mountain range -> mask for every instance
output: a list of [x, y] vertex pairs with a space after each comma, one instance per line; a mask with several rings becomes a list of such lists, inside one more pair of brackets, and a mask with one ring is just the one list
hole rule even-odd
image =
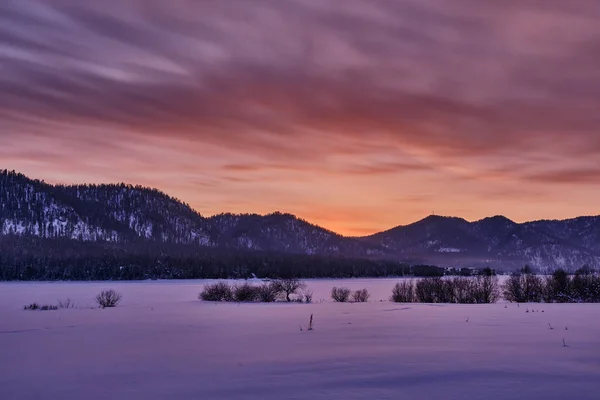
[[181, 201], [154, 189], [123, 184], [97, 185], [52, 185], [12, 171], [0, 170], [0, 237], [23, 237], [60, 238], [77, 242], [103, 242], [124, 245], [143, 242], [238, 250], [243, 250], [325, 256], [388, 259], [414, 263], [461, 267], [491, 266], [500, 269], [515, 269], [527, 264], [542, 270], [559, 268], [576, 269], [586, 265], [596, 268], [600, 267], [600, 216], [581, 217], [567, 220], [547, 220], [519, 223], [502, 216], [496, 216], [472, 222], [456, 217], [431, 216], [409, 225], [396, 227], [367, 237], [345, 237], [289, 214], [276, 212], [268, 215], [246, 214], [222, 214], [209, 217], [203, 216]]

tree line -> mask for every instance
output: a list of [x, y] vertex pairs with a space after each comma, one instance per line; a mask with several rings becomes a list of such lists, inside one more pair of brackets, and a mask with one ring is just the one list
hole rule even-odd
[[340, 278], [363, 277], [418, 276], [469, 275], [471, 270], [450, 270], [430, 265], [413, 265], [393, 260], [295, 254], [247, 250], [236, 250], [181, 244], [139, 241], [127, 243], [101, 242], [83, 242], [60, 238], [42, 238], [30, 236], [0, 235], [0, 281], [22, 281], [43, 280], [47, 281], [68, 280], [78, 281], [101, 280], [191, 279], [241, 279], [255, 276], [263, 278]]
[[254, 275], [263, 278], [331, 278], [396, 276], [409, 275], [420, 270], [401, 262], [388, 260], [356, 259], [337, 256], [322, 256], [209, 248], [191, 245], [139, 241], [127, 244], [106, 242], [82, 242], [59, 238], [40, 238], [28, 236], [23, 237], [7, 235], [0, 238], [0, 280], [10, 281], [15, 280], [72, 280], [76, 281], [99, 280], [191, 279], [209, 279], [248, 278]]

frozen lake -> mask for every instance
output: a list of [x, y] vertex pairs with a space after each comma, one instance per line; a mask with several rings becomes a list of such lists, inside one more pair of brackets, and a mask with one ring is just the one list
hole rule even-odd
[[[334, 399], [556, 399], [599, 400], [600, 383], [600, 304], [466, 305], [394, 304], [387, 300], [397, 279], [353, 279], [345, 280], [306, 280], [314, 295], [314, 304], [227, 304], [203, 303], [196, 298], [205, 281], [100, 282], [82, 283], [0, 283], [0, 399], [10, 399]], [[332, 286], [370, 289], [372, 302], [362, 304], [333, 304], [328, 298]], [[104, 288], [112, 288], [123, 294], [123, 303], [115, 309], [94, 309], [93, 297]], [[53, 304], [68, 297], [74, 300], [78, 308], [53, 311], [23, 311], [22, 306], [34, 302]], [[315, 319], [315, 331], [302, 330], [312, 313]]]

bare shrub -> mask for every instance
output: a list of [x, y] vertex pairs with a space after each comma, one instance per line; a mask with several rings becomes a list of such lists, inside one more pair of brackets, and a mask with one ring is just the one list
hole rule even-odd
[[413, 303], [416, 299], [414, 287], [414, 284], [412, 280], [403, 280], [397, 283], [394, 287], [392, 292], [391, 301], [399, 303]]
[[351, 292], [351, 290], [345, 287], [333, 287], [331, 292], [331, 296], [334, 301], [337, 302], [347, 302], [350, 296]]
[[312, 303], [313, 296], [313, 292], [309, 290], [305, 290], [304, 292], [303, 290], [304, 302], [307, 303]]
[[518, 303], [527, 302], [527, 299], [524, 293], [524, 283], [521, 275], [512, 274], [503, 285], [503, 295], [504, 299], [510, 302], [516, 302]]
[[600, 302], [600, 276], [596, 275], [592, 272], [589, 272], [584, 269], [577, 271], [571, 282], [571, 287], [572, 297], [579, 302], [594, 302], [592, 303]]
[[286, 279], [280, 279], [276, 281], [276, 283], [281, 293], [283, 293], [287, 302], [291, 302], [291, 295], [297, 293], [297, 291], [306, 287], [305, 283], [300, 280], [296, 278], [288, 278]]
[[67, 298], [66, 300], [59, 300], [58, 303], [58, 308], [65, 309], [71, 308], [75, 308], [75, 304], [71, 299]]
[[453, 299], [452, 285], [440, 277], [428, 277], [417, 281], [415, 288], [415, 293], [419, 302], [426, 303], [451, 303]]
[[544, 287], [545, 286], [543, 281], [539, 276], [528, 274], [521, 275], [515, 274], [508, 278], [508, 279], [502, 287], [503, 295], [506, 301], [519, 303], [532, 302], [540, 302], [544, 297], [546, 291]]
[[592, 269], [586, 268], [582, 268], [575, 272], [575, 276], [571, 276], [563, 270], [557, 270], [550, 276], [546, 277], [544, 284], [545, 285], [543, 298], [545, 302], [554, 303], [571, 303], [592, 302], [590, 303], [600, 302], [600, 276], [596, 275]]
[[95, 299], [100, 308], [109, 308], [116, 307], [122, 299], [122, 295], [114, 290], [110, 289], [101, 291], [101, 293], [97, 295]]
[[261, 302], [275, 302], [280, 294], [281, 290], [277, 282], [268, 282], [270, 283], [265, 283], [257, 287], [257, 300]]
[[544, 290], [544, 283], [541, 277], [532, 274], [524, 275], [524, 294], [528, 302], [540, 302], [543, 300]]
[[198, 298], [204, 301], [214, 301], [218, 302], [223, 301], [233, 301], [233, 292], [232, 287], [228, 284], [224, 282], [219, 282], [212, 284], [206, 285], [200, 293]]
[[475, 278], [473, 287], [474, 291], [474, 295], [475, 303], [480, 304], [484, 303], [488, 303], [488, 304], [497, 302], [500, 296], [500, 286], [497, 277], [492, 275], [480, 275]]
[[451, 287], [453, 296], [452, 297], [452, 302], [460, 304], [473, 304], [477, 302], [476, 297], [476, 287], [475, 282], [472, 278], [462, 277], [456, 277], [448, 281], [448, 283]]
[[499, 297], [499, 286], [497, 277], [492, 275], [487, 274], [470, 277], [455, 277], [451, 278], [429, 277], [418, 280], [416, 284], [411, 281], [402, 281], [396, 284], [393, 290], [391, 300], [395, 302], [406, 303], [414, 302], [431, 303], [448, 303], [469, 304], [492, 303], [496, 302]]
[[[205, 301], [246, 302], [274, 302], [283, 297], [288, 302], [312, 302], [312, 291], [304, 291], [299, 294], [298, 290], [307, 287], [304, 283], [296, 279], [286, 279], [284, 280], [278, 280], [263, 284], [259, 286], [255, 286], [248, 283], [244, 283], [232, 286], [224, 282], [219, 282], [214, 284], [206, 285], [199, 295], [200, 299]], [[291, 298], [293, 294], [298, 294], [298, 297]]]
[[31, 303], [31, 304], [24, 306], [24, 310], [39, 310], [43, 311], [52, 310], [57, 310], [59, 306], [53, 305], [41, 305], [37, 303]]
[[233, 301], [238, 302], [253, 302], [258, 300], [259, 294], [259, 288], [248, 283], [243, 283], [232, 288]]
[[355, 291], [352, 295], [353, 301], [356, 302], [367, 302], [370, 297], [370, 294], [366, 288], [363, 288], [365, 289]]
[[296, 295], [298, 296], [294, 298], [293, 297], [292, 302], [301, 303], [312, 303], [313, 296], [313, 292], [309, 290], [302, 290], [302, 292]]
[[544, 295], [544, 299], [546, 302], [563, 303], [567, 303], [573, 300], [571, 291], [572, 284], [571, 280], [566, 271], [559, 269], [550, 276], [546, 278]]

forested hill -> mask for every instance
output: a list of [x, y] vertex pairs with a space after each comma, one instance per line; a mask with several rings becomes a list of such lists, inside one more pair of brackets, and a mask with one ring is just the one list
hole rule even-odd
[[211, 229], [208, 221], [185, 204], [157, 190], [136, 186], [122, 184], [116, 185], [99, 185], [53, 186], [37, 180], [31, 180], [23, 175], [7, 171], [0, 171], [0, 232], [4, 235], [18, 235], [45, 238], [62, 238], [84, 241], [130, 242], [139, 239], [177, 243], [211, 245]]
[[223, 214], [208, 218], [203, 217], [188, 205], [155, 189], [122, 184], [110, 185], [76, 185], [72, 186], [52, 185], [36, 180], [32, 180], [21, 174], [5, 170], [0, 172], [0, 235], [30, 236], [49, 239], [61, 238], [87, 242], [98, 242], [127, 243], [143, 241], [178, 244], [194, 244], [198, 246], [304, 254], [311, 255], [322, 254], [356, 256], [363, 256], [381, 253], [378, 245], [371, 245], [352, 238], [347, 238], [302, 220], [290, 214], [274, 213], [267, 216]]

